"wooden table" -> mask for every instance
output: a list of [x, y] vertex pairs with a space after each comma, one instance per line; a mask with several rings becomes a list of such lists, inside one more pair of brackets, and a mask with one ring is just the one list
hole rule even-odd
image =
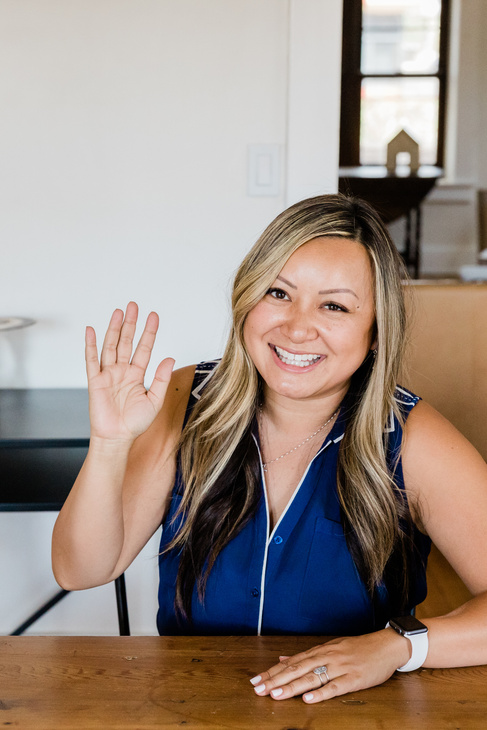
[[0, 639], [0, 726], [44, 730], [91, 728], [145, 730], [149, 728], [239, 728], [293, 730], [348, 729], [401, 730], [484, 729], [487, 724], [487, 666], [451, 670], [421, 670], [408, 674], [397, 674], [381, 686], [310, 706], [298, 698], [280, 702], [256, 696], [249, 682], [250, 678], [275, 663], [280, 653], [294, 653], [318, 642], [312, 637], [7, 637]]

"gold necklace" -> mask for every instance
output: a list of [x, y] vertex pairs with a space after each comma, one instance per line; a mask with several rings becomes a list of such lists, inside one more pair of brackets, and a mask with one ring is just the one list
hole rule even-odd
[[[337, 415], [340, 409], [339, 407], [330, 417], [327, 421], [314, 432], [304, 440], [296, 446], [277, 457], [273, 459], [263, 463], [263, 468], [264, 472], [267, 472], [267, 466], [272, 463], [276, 462], [284, 458], [299, 449], [313, 438], [325, 428]], [[263, 414], [262, 405], [259, 406], [259, 411], [261, 422]]]

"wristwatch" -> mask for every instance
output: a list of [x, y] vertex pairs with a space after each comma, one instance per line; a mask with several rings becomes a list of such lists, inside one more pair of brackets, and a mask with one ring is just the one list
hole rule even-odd
[[403, 666], [398, 668], [397, 671], [411, 671], [420, 668], [426, 659], [428, 651], [428, 627], [411, 615], [407, 615], [402, 617], [391, 618], [386, 627], [390, 627], [402, 636], [406, 637], [411, 642], [412, 654], [408, 662]]

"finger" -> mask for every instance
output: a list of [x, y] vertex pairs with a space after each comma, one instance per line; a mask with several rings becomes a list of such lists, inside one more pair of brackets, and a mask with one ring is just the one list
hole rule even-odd
[[138, 314], [138, 305], [134, 302], [129, 302], [126, 311], [120, 334], [116, 352], [117, 362], [122, 363], [129, 363], [132, 354], [133, 342], [136, 329]]
[[308, 704], [312, 704], [326, 700], [352, 692], [359, 690], [361, 687], [356, 684], [349, 675], [343, 675], [333, 679], [325, 685], [311, 692], [307, 692], [303, 694], [303, 700]]
[[336, 678], [331, 677], [328, 681], [321, 682], [321, 675], [317, 675], [313, 672], [309, 672], [287, 683], [283, 683], [271, 689], [269, 681], [266, 686], [266, 692], [259, 687], [255, 689], [260, 695], [269, 694], [273, 699], [280, 700], [302, 695], [304, 700], [310, 703], [323, 700], [361, 688], [356, 682], [354, 683], [352, 676], [345, 674]]
[[[250, 680], [257, 694], [264, 695], [268, 694], [277, 688], [281, 688], [306, 676], [306, 685], [303, 690], [304, 691], [314, 688], [320, 685], [320, 680], [311, 670], [317, 665], [316, 660], [309, 661], [305, 656], [301, 661], [297, 661], [299, 655], [286, 659], [272, 667], [266, 672]], [[288, 694], [285, 696], [292, 696], [292, 694]]]
[[[300, 696], [306, 693], [313, 692], [322, 686], [318, 675], [309, 672], [290, 681], [281, 683], [277, 682], [276, 686], [272, 687], [269, 682], [255, 688], [256, 693], [262, 696], [268, 694], [274, 699], [278, 700], [287, 699], [296, 696]], [[265, 690], [261, 688], [265, 686]]]
[[117, 347], [120, 336], [120, 332], [124, 316], [123, 310], [116, 309], [112, 315], [105, 337], [102, 349], [101, 358], [101, 368], [115, 364], [117, 356]]
[[169, 382], [171, 378], [172, 372], [175, 362], [174, 358], [167, 358], [159, 364], [155, 374], [154, 379], [147, 394], [157, 412], [162, 407]]
[[88, 380], [89, 380], [99, 374], [100, 370], [96, 340], [96, 334], [93, 327], [86, 327], [85, 340], [85, 351], [86, 369]]
[[[288, 669], [293, 672], [296, 670], [301, 670], [301, 674], [318, 665], [316, 657], [310, 657], [310, 650], [299, 653], [293, 656], [283, 656], [279, 658], [279, 663], [270, 668], [257, 677], [255, 677], [250, 681], [254, 684], [258, 684], [264, 681], [268, 681]], [[307, 662], [306, 668], [302, 667], [302, 662]], [[318, 647], [314, 647], [315, 651]]]
[[145, 371], [148, 365], [155, 340], [159, 324], [159, 317], [155, 312], [151, 312], [148, 317], [145, 327], [132, 359], [132, 364], [140, 368]]
[[[304, 691], [321, 686], [321, 681], [318, 675], [314, 673], [314, 668], [327, 664], [330, 657], [322, 653], [326, 645], [319, 645], [299, 654], [283, 659], [266, 672], [250, 680], [257, 694], [263, 696], [271, 693], [275, 690], [290, 686], [291, 690], [284, 693], [282, 698], [290, 697], [294, 694], [300, 694]], [[333, 657], [333, 664], [337, 663], [337, 657]], [[297, 684], [301, 678], [305, 678], [303, 683]]]

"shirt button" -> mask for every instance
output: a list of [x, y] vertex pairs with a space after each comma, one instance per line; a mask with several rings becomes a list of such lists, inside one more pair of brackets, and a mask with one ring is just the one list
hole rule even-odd
[[283, 541], [283, 538], [280, 536], [276, 536], [273, 538], [273, 542], [278, 545], [279, 543], [280, 545]]
[[251, 595], [254, 597], [258, 597], [260, 594], [260, 592], [258, 588], [253, 588], [251, 592]]

